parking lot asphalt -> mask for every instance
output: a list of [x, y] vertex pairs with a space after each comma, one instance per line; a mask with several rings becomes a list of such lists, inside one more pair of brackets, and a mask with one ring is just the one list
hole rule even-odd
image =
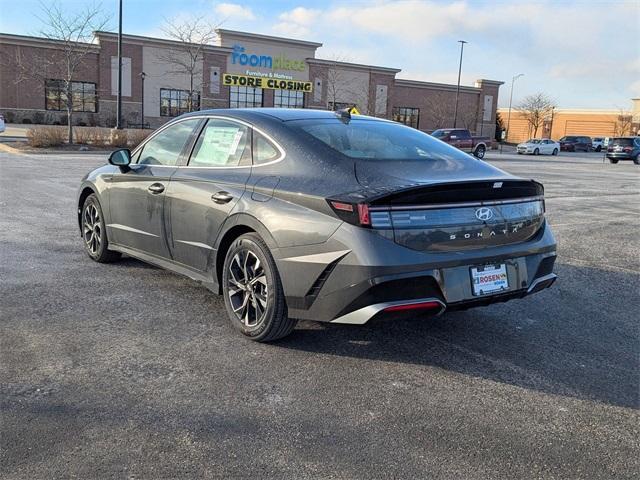
[[291, 336], [275, 344], [255, 344], [240, 337], [227, 322], [223, 301], [193, 281], [131, 259], [108, 265], [95, 264], [84, 254], [76, 225], [74, 196], [82, 174], [106, 161], [103, 155], [17, 155], [0, 153], [0, 477], [13, 479], [66, 478], [480, 478], [636, 478], [640, 470], [639, 392], [640, 168], [629, 162], [608, 165], [599, 154], [534, 157], [490, 153], [487, 160], [512, 173], [544, 182], [548, 216], [558, 239], [557, 283], [550, 289], [525, 299], [429, 319], [375, 321], [361, 327], [301, 322]]

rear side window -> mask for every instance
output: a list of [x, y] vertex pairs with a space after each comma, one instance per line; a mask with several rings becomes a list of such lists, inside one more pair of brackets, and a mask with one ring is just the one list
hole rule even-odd
[[302, 120], [290, 123], [292, 127], [325, 144], [334, 150], [348, 157], [377, 160], [448, 159], [460, 158], [467, 155], [456, 149], [416, 129], [395, 123], [390, 122], [352, 119], [348, 124], [337, 120]]
[[155, 165], [172, 166], [176, 165], [183, 149], [190, 137], [194, 129], [199, 123], [201, 119], [191, 119], [178, 122], [168, 127], [161, 131], [148, 141], [143, 147], [138, 159], [138, 164]]
[[216, 119], [210, 119], [200, 134], [194, 148], [188, 166], [201, 167], [230, 167], [250, 164], [250, 130], [247, 126], [229, 121]]
[[253, 137], [253, 161], [255, 165], [265, 164], [277, 160], [280, 156], [280, 152], [275, 145], [262, 135], [254, 130]]

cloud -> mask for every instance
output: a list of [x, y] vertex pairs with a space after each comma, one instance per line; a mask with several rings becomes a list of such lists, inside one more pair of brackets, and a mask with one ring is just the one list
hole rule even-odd
[[253, 20], [256, 18], [251, 8], [242, 6], [242, 5], [231, 3], [220, 3], [214, 6], [214, 11], [225, 19], [244, 20]]
[[287, 36], [304, 37], [311, 34], [311, 27], [314, 22], [317, 22], [321, 12], [315, 9], [310, 9], [302, 7], [297, 7], [292, 10], [281, 13], [278, 17], [280, 21], [273, 26], [274, 33], [276, 33]]

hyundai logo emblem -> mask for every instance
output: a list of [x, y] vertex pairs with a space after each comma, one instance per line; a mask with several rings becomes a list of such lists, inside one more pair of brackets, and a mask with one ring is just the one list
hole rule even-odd
[[476, 209], [475, 214], [478, 220], [483, 221], [487, 221], [493, 218], [494, 214], [492, 209], [487, 207], [483, 207]]

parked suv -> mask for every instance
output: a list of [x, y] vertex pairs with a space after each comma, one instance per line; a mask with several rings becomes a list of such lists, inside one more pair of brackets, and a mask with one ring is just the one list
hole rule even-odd
[[615, 137], [610, 140], [607, 149], [607, 157], [611, 163], [616, 164], [620, 160], [632, 160], [635, 164], [640, 165], [640, 137]]
[[600, 152], [604, 147], [604, 140], [606, 140], [602, 137], [594, 137], [592, 140], [592, 149], [597, 152]]
[[591, 150], [592, 146], [592, 138], [585, 136], [564, 136], [559, 140], [561, 151], [571, 151], [573, 152], [581, 150], [587, 152]]

